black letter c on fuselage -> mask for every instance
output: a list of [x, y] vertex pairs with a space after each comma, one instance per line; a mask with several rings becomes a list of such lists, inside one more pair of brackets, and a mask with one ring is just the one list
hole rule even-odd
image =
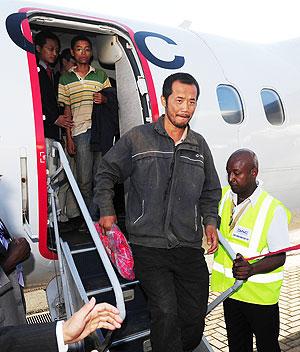
[[163, 40], [169, 44], [176, 45], [177, 45], [173, 40], [165, 36], [158, 33], [149, 32], [145, 31], [140, 31], [135, 33], [134, 37], [137, 45], [139, 49], [146, 58], [149, 61], [155, 65], [163, 68], [170, 69], [177, 69], [181, 68], [184, 64], [185, 60], [183, 56], [175, 56], [173, 60], [171, 61], [166, 61], [158, 59], [158, 58], [151, 53], [147, 46], [144, 40], [148, 37], [152, 37], [159, 38]]
[[26, 13], [13, 13], [6, 18], [6, 26], [7, 32], [9, 36], [15, 44], [24, 50], [33, 54], [35, 53], [33, 44], [25, 38], [22, 32], [21, 27], [22, 21], [26, 19], [27, 18]]

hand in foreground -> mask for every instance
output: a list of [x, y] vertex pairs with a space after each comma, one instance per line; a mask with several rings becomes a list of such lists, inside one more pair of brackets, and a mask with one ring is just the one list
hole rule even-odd
[[206, 225], [205, 227], [205, 231], [207, 242], [208, 248], [207, 252], [208, 254], [212, 254], [217, 250], [218, 246], [218, 236], [216, 227], [213, 225]]
[[234, 278], [238, 279], [239, 280], [246, 280], [251, 276], [253, 275], [253, 269], [250, 263], [246, 260], [244, 258], [240, 253], [238, 253], [235, 260], [233, 262], [233, 266], [232, 270]]
[[112, 227], [113, 224], [117, 222], [117, 219], [115, 215], [109, 215], [111, 216], [106, 216], [100, 217], [99, 222], [99, 224], [102, 229], [104, 235], [106, 235], [106, 232], [110, 231]]
[[74, 123], [71, 118], [65, 115], [59, 115], [59, 116], [55, 122], [55, 124], [59, 126], [59, 127], [66, 128], [72, 128], [74, 124]]
[[107, 102], [107, 98], [102, 94], [99, 92], [95, 93], [93, 95], [93, 102], [96, 104], [105, 104]]
[[122, 320], [119, 314], [118, 309], [111, 305], [107, 303], [102, 303], [95, 305], [96, 301], [94, 297], [78, 311], [71, 316], [63, 325], [63, 336], [65, 344], [69, 344], [74, 343], [83, 339], [98, 328], [104, 328], [110, 330], [114, 330], [121, 327]]

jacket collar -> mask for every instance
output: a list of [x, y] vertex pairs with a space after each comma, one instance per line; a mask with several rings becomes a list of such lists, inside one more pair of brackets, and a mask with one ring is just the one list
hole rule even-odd
[[85, 79], [91, 72], [95, 72], [96, 70], [95, 68], [90, 65], [89, 67], [89, 71], [87, 73], [84, 77], [81, 77], [76, 71], [77, 66], [74, 66], [70, 68], [68, 72], [73, 73], [76, 75], [79, 80]]
[[157, 121], [156, 121], [154, 125], [154, 129], [160, 134], [166, 136], [170, 137], [169, 136], [164, 127], [164, 119], [165, 115], [163, 115], [165, 114], [161, 115]]
[[39, 62], [39, 66], [43, 67], [46, 71], [48, 65], [42, 60], [40, 58]]
[[[191, 129], [189, 125], [187, 125], [188, 127], [187, 135], [185, 139], [181, 144], [185, 144], [186, 143], [197, 146], [199, 145], [199, 138], [197, 138], [195, 132]], [[166, 136], [170, 138], [164, 127], [164, 120], [165, 116], [163, 113], [155, 123], [154, 125], [154, 129], [160, 134]]]
[[[166, 130], [165, 131], [164, 122], [165, 115], [164, 114], [159, 117], [159, 118], [155, 123], [154, 128], [158, 133], [169, 137], [169, 136]], [[189, 133], [190, 129], [189, 125], [187, 125], [188, 129], [186, 133], [186, 138]]]

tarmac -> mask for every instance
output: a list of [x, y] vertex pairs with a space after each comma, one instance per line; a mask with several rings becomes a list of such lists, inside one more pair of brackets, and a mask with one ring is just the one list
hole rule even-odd
[[[285, 266], [285, 274], [279, 303], [280, 309], [280, 335], [279, 339], [281, 350], [291, 352], [300, 352], [300, 250], [287, 253], [287, 258]], [[204, 334], [215, 352], [228, 352], [227, 339], [222, 303], [206, 317], [206, 326]], [[47, 309], [47, 304], [44, 290], [30, 290], [25, 293], [25, 297], [27, 306], [27, 316], [36, 315], [36, 313], [46, 313]], [[300, 229], [297, 225], [297, 229], [289, 231], [291, 245], [300, 243]], [[219, 294], [211, 292], [209, 298], [210, 303]], [[207, 256], [208, 267], [211, 268], [212, 256]], [[254, 340], [254, 352], [255, 350], [255, 342]]]

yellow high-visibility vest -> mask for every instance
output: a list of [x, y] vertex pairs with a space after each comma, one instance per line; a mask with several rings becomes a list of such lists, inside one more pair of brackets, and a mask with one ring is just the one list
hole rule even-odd
[[[244, 211], [231, 231], [229, 226], [232, 215], [232, 201], [230, 197], [230, 186], [223, 188], [223, 194], [219, 206], [219, 215], [221, 219], [220, 231], [232, 247], [236, 253], [240, 253], [245, 257], [250, 257], [269, 252], [267, 244], [267, 236], [275, 211], [278, 206], [282, 206], [285, 210], [287, 214], [288, 222], [290, 221], [290, 211], [279, 201], [264, 191], [261, 192], [254, 207], [250, 204]], [[283, 267], [279, 267], [273, 271], [263, 274], [259, 274], [249, 277], [238, 291], [231, 296], [231, 298], [245, 302], [263, 305], [269, 305], [277, 303], [278, 301], [283, 278]], [[211, 280], [211, 287], [212, 291], [222, 292], [232, 286], [235, 280], [232, 274], [232, 261], [221, 245], [215, 254]], [[254, 260], [249, 263], [256, 262]]]

